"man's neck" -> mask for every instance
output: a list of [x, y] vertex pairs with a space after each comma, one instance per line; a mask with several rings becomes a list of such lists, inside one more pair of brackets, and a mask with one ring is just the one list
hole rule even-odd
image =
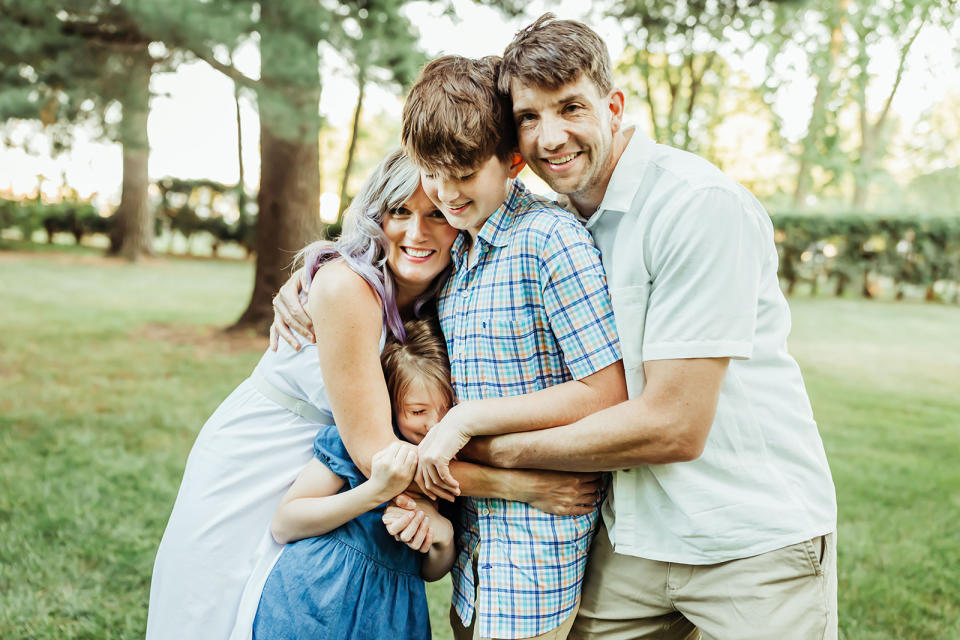
[[592, 185], [582, 193], [569, 194], [570, 201], [581, 217], [588, 219], [596, 212], [603, 199], [615, 168], [634, 132], [634, 127], [625, 131], [621, 129], [614, 134], [612, 140], [612, 149], [609, 162], [602, 176]]

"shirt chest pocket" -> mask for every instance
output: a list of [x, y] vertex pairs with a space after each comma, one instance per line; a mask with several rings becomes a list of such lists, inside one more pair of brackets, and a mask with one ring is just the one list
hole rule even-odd
[[646, 314], [650, 287], [649, 282], [638, 285], [614, 288], [610, 290], [612, 304], [623, 356], [623, 362], [626, 374], [628, 393], [631, 398], [638, 396], [644, 386], [643, 359], [643, 344]]
[[529, 365], [530, 360], [536, 357], [537, 347], [536, 322], [531, 315], [504, 310], [488, 312], [478, 323], [477, 332], [478, 338], [482, 346], [478, 355], [487, 362], [481, 363], [482, 368], [509, 366], [512, 371], [517, 371]]

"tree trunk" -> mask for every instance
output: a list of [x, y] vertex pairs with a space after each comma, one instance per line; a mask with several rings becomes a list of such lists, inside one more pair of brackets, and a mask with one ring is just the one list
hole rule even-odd
[[123, 151], [123, 170], [121, 202], [116, 212], [116, 222], [111, 239], [111, 253], [120, 255], [130, 261], [135, 261], [142, 256], [153, 254], [154, 227], [154, 213], [150, 208], [148, 198], [149, 178], [148, 169], [149, 147], [147, 128], [149, 108], [152, 61], [145, 49], [141, 54], [129, 56], [129, 73], [126, 92], [122, 101], [122, 120], [120, 124], [120, 140]]
[[342, 218], [347, 202], [347, 190], [356, 148], [356, 144], [358, 136], [360, 117], [365, 94], [365, 70], [361, 68], [358, 74], [358, 79], [359, 93], [354, 115], [351, 135], [339, 196], [339, 200], [338, 221]]
[[[270, 27], [273, 21], [283, 18], [275, 13], [284, 10], [277, 4], [263, 3], [261, 35], [261, 76], [263, 87], [258, 98], [261, 133], [261, 170], [256, 237], [256, 268], [253, 291], [247, 308], [232, 328], [253, 328], [266, 335], [273, 317], [272, 298], [289, 275], [289, 267], [296, 252], [309, 242], [319, 238], [321, 233], [319, 213], [320, 180], [319, 157], [319, 59], [316, 42], [291, 43], [290, 38], [277, 37]], [[291, 57], [296, 57], [296, 64], [291, 64]]]

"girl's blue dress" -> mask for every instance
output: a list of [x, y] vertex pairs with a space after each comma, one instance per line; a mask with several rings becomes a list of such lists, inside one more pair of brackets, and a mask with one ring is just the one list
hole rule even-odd
[[[429, 640], [431, 636], [424, 583], [420, 575], [420, 555], [389, 535], [381, 520], [383, 510], [381, 506], [350, 521], [325, 535], [305, 539], [286, 545], [265, 583], [253, 627], [254, 640], [294, 639], [327, 640], [378, 640], [384, 638], [403, 640]], [[346, 482], [341, 492], [359, 485], [365, 478], [351, 460], [334, 425], [320, 429], [314, 443], [315, 457]]]

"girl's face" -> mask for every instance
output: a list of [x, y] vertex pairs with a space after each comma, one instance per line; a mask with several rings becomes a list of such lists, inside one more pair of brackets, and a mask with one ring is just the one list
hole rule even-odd
[[395, 407], [395, 417], [398, 429], [403, 437], [411, 443], [418, 444], [433, 425], [440, 421], [449, 409], [445, 395], [433, 382], [424, 382], [420, 377], [411, 382], [403, 397], [399, 407]]
[[389, 242], [387, 262], [401, 293], [414, 297], [425, 291], [434, 278], [442, 272], [450, 262], [450, 249], [459, 231], [449, 225], [442, 214], [427, 197], [422, 188], [418, 187], [417, 191], [400, 207], [383, 215], [382, 228]]

